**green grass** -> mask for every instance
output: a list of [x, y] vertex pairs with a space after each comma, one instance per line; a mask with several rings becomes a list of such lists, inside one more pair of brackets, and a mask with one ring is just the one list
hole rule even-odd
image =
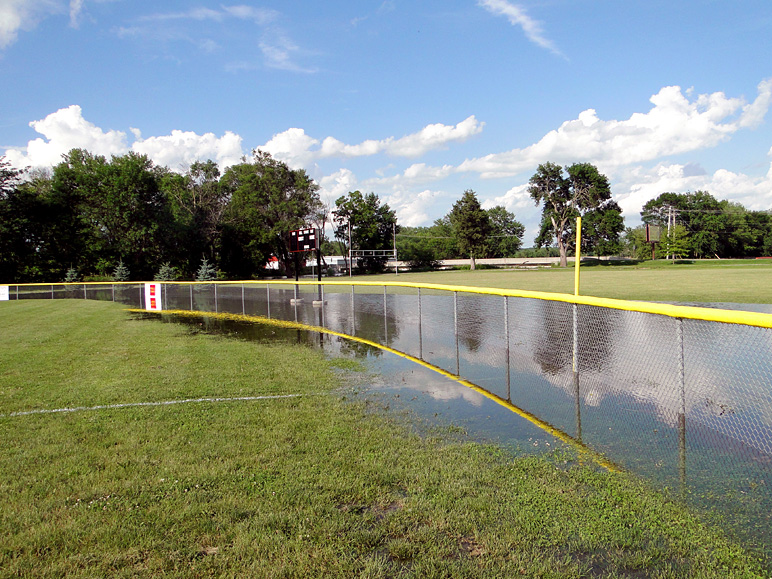
[[[496, 448], [454, 439], [417, 437], [400, 418], [380, 411], [376, 403], [339, 386], [350, 361], [326, 360], [320, 352], [290, 344], [257, 344], [196, 332], [182, 325], [134, 320], [113, 303], [61, 300], [6, 302], [0, 308], [0, 439], [0, 577], [158, 577], [615, 577], [765, 577], [760, 561], [679, 506], [650, 491], [632, 477], [579, 465], [567, 450], [539, 458], [516, 458]], [[292, 394], [309, 394], [298, 398], [104, 409], [52, 414], [8, 415], [18, 411], [192, 398]]]
[[[594, 265], [582, 264], [580, 293], [590, 296], [647, 301], [698, 302], [772, 303], [772, 260], [724, 260], [672, 263], [661, 260], [643, 262], [637, 265], [613, 265], [607, 262]], [[574, 294], [574, 270], [571, 266], [565, 269], [556, 267], [533, 270], [469, 270], [414, 273], [387, 274], [376, 276], [359, 276], [353, 279], [373, 281], [379, 280], [421, 282], [456, 285], [466, 285]]]

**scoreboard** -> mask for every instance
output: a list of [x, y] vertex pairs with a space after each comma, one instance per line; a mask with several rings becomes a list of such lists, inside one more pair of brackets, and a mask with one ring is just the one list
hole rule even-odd
[[307, 228], [298, 230], [290, 231], [290, 252], [301, 252], [319, 249], [320, 231], [315, 228]]

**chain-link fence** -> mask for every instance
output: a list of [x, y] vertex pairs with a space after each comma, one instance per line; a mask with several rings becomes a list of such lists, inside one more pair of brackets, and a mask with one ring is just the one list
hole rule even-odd
[[[163, 309], [229, 313], [292, 322], [337, 332], [379, 344], [431, 364], [465, 380], [555, 428], [574, 441], [608, 457], [613, 462], [677, 492], [700, 505], [737, 516], [753, 539], [770, 548], [772, 537], [772, 315], [734, 312], [513, 291], [396, 283], [281, 282], [162, 283]], [[101, 299], [144, 308], [143, 284], [37, 284], [8, 287], [8, 299]]]

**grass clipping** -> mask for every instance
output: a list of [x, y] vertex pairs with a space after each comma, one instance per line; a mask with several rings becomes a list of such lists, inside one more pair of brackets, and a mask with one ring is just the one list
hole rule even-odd
[[[661, 498], [627, 475], [602, 472], [576, 464], [569, 454], [515, 459], [494, 447], [436, 438], [422, 438], [342, 392], [336, 367], [351, 365], [323, 358], [322, 353], [300, 346], [256, 344], [188, 331], [184, 326], [132, 320], [113, 303], [63, 301], [6, 302], [0, 320], [4, 341], [0, 356], [0, 435], [4, 443], [0, 452], [0, 576], [341, 577], [762, 577], [762, 563], [678, 506]], [[92, 406], [180, 399], [272, 396], [303, 393], [300, 397], [116, 408], [57, 414], [9, 415], [33, 409]]]

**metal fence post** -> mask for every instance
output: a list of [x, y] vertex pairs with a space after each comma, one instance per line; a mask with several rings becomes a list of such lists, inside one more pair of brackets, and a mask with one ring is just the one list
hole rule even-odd
[[387, 286], [383, 286], [383, 301], [384, 323], [384, 345], [388, 345], [388, 328], [387, 305]]
[[218, 300], [217, 287], [217, 283], [214, 283], [214, 295], [215, 309], [215, 313], [219, 313], [218, 306]]
[[419, 342], [419, 359], [423, 359], [422, 350], [422, 323], [421, 300], [421, 289], [419, 286], [418, 291], [418, 320]]
[[242, 315], [245, 315], [245, 292], [244, 283], [241, 283], [241, 287], [242, 307]]
[[87, 287], [85, 283], [83, 285], [84, 296], [84, 300], [87, 299]]
[[506, 349], [506, 376], [507, 396], [507, 400], [511, 400], [510, 364], [509, 318], [508, 297], [504, 296], [504, 325]]
[[270, 285], [266, 284], [267, 300], [267, 316], [270, 320], [271, 317], [270, 304]]
[[190, 311], [193, 311], [194, 309], [193, 298], [193, 286], [192, 282], [189, 286], [190, 300]]
[[355, 292], [355, 287], [352, 283], [351, 290], [350, 303], [351, 309], [351, 313], [350, 317], [351, 321], [351, 335], [355, 335], [356, 331], [355, 314], [355, 300], [354, 296]]
[[576, 427], [576, 433], [577, 439], [581, 442], [582, 438], [581, 415], [581, 403], [580, 392], [579, 369], [578, 361], [579, 351], [578, 326], [578, 308], [577, 304], [573, 304], [572, 310], [573, 320], [573, 336], [572, 359], [573, 380], [574, 390], [575, 415]]
[[115, 302], [115, 284], [111, 284], [112, 301]]
[[458, 377], [460, 374], [460, 358], [459, 343], [458, 320], [458, 292], [454, 291], [453, 294], [454, 318], [454, 334], [455, 342], [456, 364], [456, 371], [455, 373]]
[[686, 421], [685, 417], [686, 411], [685, 382], [684, 338], [683, 333], [683, 318], [677, 318], [677, 351], [679, 360], [678, 364], [678, 374], [680, 399], [678, 419], [679, 441], [679, 477], [681, 494], [685, 496], [686, 490]]
[[54, 285], [51, 285], [51, 298], [53, 301], [54, 297]]

